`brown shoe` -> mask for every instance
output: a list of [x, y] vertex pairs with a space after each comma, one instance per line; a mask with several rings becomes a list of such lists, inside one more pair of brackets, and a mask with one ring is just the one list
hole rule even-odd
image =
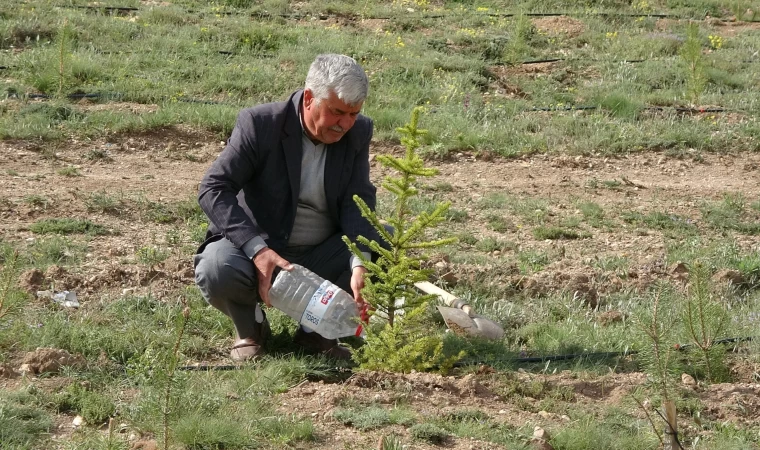
[[351, 353], [349, 349], [341, 344], [335, 339], [331, 340], [323, 337], [315, 332], [308, 333], [299, 328], [295, 334], [292, 341], [310, 351], [321, 354], [330, 358], [338, 360], [351, 360]]
[[231, 359], [238, 362], [251, 361], [255, 361], [264, 355], [265, 351], [263, 347], [271, 332], [267, 318], [257, 327], [256, 335], [250, 337], [237, 339], [232, 347], [230, 354]]

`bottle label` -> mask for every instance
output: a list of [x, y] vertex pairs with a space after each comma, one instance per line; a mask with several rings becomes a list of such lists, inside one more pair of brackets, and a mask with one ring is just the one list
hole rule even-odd
[[301, 324], [314, 328], [317, 328], [327, 310], [331, 300], [334, 298], [335, 294], [339, 288], [328, 280], [325, 280], [313, 295], [306, 308], [301, 319]]

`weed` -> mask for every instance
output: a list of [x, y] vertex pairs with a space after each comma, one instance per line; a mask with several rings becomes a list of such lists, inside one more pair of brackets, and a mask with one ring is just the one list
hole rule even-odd
[[593, 265], [604, 271], [609, 271], [614, 272], [620, 275], [627, 275], [630, 264], [630, 262], [628, 258], [624, 256], [616, 256], [602, 257], [594, 256]]
[[509, 206], [513, 213], [521, 217], [526, 223], [533, 224], [542, 224], [545, 220], [549, 213], [549, 209], [548, 202], [542, 199], [530, 198], [524, 198], [513, 201]]
[[85, 154], [85, 158], [91, 161], [111, 161], [112, 159], [108, 151], [106, 150], [96, 148], [90, 150]]
[[462, 232], [455, 234], [455, 236], [460, 244], [463, 244], [469, 246], [475, 245], [478, 241], [477, 237], [472, 233], [468, 231], [462, 231]]
[[518, 253], [518, 265], [521, 273], [525, 274], [529, 274], [537, 272], [543, 269], [549, 262], [549, 257], [547, 253], [531, 250], [523, 251]]
[[64, 176], [67, 177], [78, 177], [82, 176], [78, 168], [72, 166], [68, 166], [60, 169], [57, 171], [58, 175]]
[[153, 266], [157, 265], [166, 260], [169, 256], [169, 252], [157, 246], [145, 246], [138, 249], [136, 253], [137, 260], [142, 264], [149, 266]]
[[55, 394], [53, 398], [54, 403], [58, 412], [72, 412], [82, 416], [88, 424], [96, 425], [100, 425], [106, 422], [109, 417], [113, 416], [116, 409], [114, 402], [108, 394], [95, 391], [84, 387], [79, 383], [75, 383], [70, 385], [62, 391]]
[[630, 212], [624, 212], [621, 216], [622, 220], [628, 223], [640, 225], [645, 225], [651, 228], [662, 230], [674, 230], [686, 232], [692, 232], [697, 229], [690, 219], [686, 219], [674, 214], [670, 214], [657, 211], [652, 212], [648, 214], [643, 214], [634, 210]]
[[446, 442], [449, 435], [447, 431], [432, 423], [426, 422], [411, 426], [408, 431], [413, 438], [419, 440], [427, 442], [434, 445], [440, 445]]
[[469, 217], [467, 211], [455, 208], [449, 208], [445, 215], [447, 221], [455, 223], [462, 223], [466, 222]]
[[592, 178], [587, 181], [586, 186], [592, 189], [603, 188], [613, 190], [620, 190], [622, 186], [622, 182], [617, 180], [603, 180], [601, 181], [596, 178]]
[[483, 198], [479, 203], [479, 207], [486, 209], [499, 209], [504, 207], [508, 204], [509, 200], [506, 194], [500, 193], [491, 193]]
[[64, 235], [73, 234], [106, 235], [110, 232], [101, 225], [96, 224], [88, 220], [64, 218], [50, 218], [48, 219], [42, 219], [32, 224], [29, 229], [34, 233], [39, 234], [60, 234]]
[[446, 182], [437, 182], [432, 184], [428, 184], [421, 186], [422, 190], [437, 192], [452, 192], [454, 188], [450, 183]]
[[380, 445], [379, 450], [402, 450], [405, 448], [400, 438], [394, 434], [390, 434], [382, 437], [380, 441]]
[[516, 250], [517, 245], [513, 243], [508, 241], [504, 241], [491, 237], [487, 237], [475, 242], [475, 247], [476, 249], [483, 252], [490, 253], [495, 251]]
[[594, 202], [579, 202], [576, 206], [581, 213], [584, 219], [594, 228], [600, 228], [604, 226], [609, 226], [609, 224], [605, 219], [605, 211], [600, 205]]
[[706, 204], [701, 209], [703, 219], [714, 228], [721, 230], [730, 230], [737, 231], [741, 233], [755, 235], [760, 234], [760, 224], [750, 218], [745, 220], [747, 206], [744, 197], [740, 194], [729, 194], [724, 195], [722, 202], [715, 204]]
[[38, 194], [31, 194], [33, 195], [28, 195], [23, 198], [22, 202], [28, 205], [41, 208], [46, 209], [50, 202], [48, 198]]
[[414, 414], [410, 411], [406, 409], [396, 408], [390, 410], [374, 405], [364, 407], [359, 406], [350, 408], [338, 407], [333, 414], [334, 419], [346, 425], [349, 425], [360, 430], [367, 430], [379, 428], [392, 424], [407, 425], [414, 423]]
[[7, 260], [3, 262], [3, 266], [0, 270], [0, 325], [7, 318], [9, 318], [17, 312], [23, 305], [25, 297], [16, 287], [18, 256], [18, 252], [14, 251], [12, 256]]
[[28, 250], [28, 254], [24, 255], [28, 260], [31, 265], [44, 267], [54, 264], [69, 264], [76, 263], [80, 259], [84, 252], [85, 248], [73, 242], [62, 236], [56, 235], [46, 239], [35, 240]]
[[8, 169], [7, 168], [6, 173], [8, 176], [16, 177], [20, 176], [20, 175], [18, 171], [14, 169]]
[[16, 394], [9, 395], [4, 392], [0, 393], [0, 442], [12, 449], [24, 449], [29, 448], [41, 439], [44, 434], [49, 432], [53, 425], [53, 421], [49, 414], [35, 403], [34, 397], [26, 392], [22, 391]]
[[580, 233], [558, 227], [546, 226], [539, 226], [533, 230], [534, 237], [538, 240], [551, 240], [568, 239], [566, 240], [579, 239], [582, 237]]
[[105, 191], [93, 192], [85, 201], [85, 204], [88, 210], [92, 212], [99, 212], [116, 215], [120, 214], [124, 209], [125, 205], [122, 199], [110, 194]]
[[499, 232], [513, 231], [517, 228], [509, 220], [499, 215], [490, 214], [486, 216], [486, 220], [490, 229], [494, 231]]

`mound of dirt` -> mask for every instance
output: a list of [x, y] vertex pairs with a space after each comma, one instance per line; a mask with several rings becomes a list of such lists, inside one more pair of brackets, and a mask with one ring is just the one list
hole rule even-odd
[[19, 370], [21, 373], [30, 372], [34, 374], [51, 373], [56, 373], [63, 367], [83, 367], [86, 363], [85, 358], [79, 354], [73, 355], [64, 350], [52, 348], [38, 348], [33, 352], [29, 352], [23, 357], [22, 364]]

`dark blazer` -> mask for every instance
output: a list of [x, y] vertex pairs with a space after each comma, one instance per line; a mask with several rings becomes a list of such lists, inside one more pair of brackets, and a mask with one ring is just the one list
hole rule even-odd
[[[241, 111], [227, 145], [205, 174], [199, 188], [199, 204], [210, 220], [207, 242], [224, 236], [239, 248], [255, 236], [261, 236], [270, 248], [277, 251], [286, 247], [294, 223], [299, 193], [302, 152], [302, 127], [297, 113], [304, 91], [298, 90], [287, 101], [260, 105]], [[376, 190], [369, 178], [369, 146], [373, 130], [372, 122], [369, 118], [359, 115], [353, 127], [337, 142], [327, 146], [324, 179], [326, 197], [330, 216], [344, 234], [354, 242], [358, 234], [373, 239], [377, 234], [367, 220], [363, 218], [352, 197], [357, 194], [374, 210], [376, 202]]]

